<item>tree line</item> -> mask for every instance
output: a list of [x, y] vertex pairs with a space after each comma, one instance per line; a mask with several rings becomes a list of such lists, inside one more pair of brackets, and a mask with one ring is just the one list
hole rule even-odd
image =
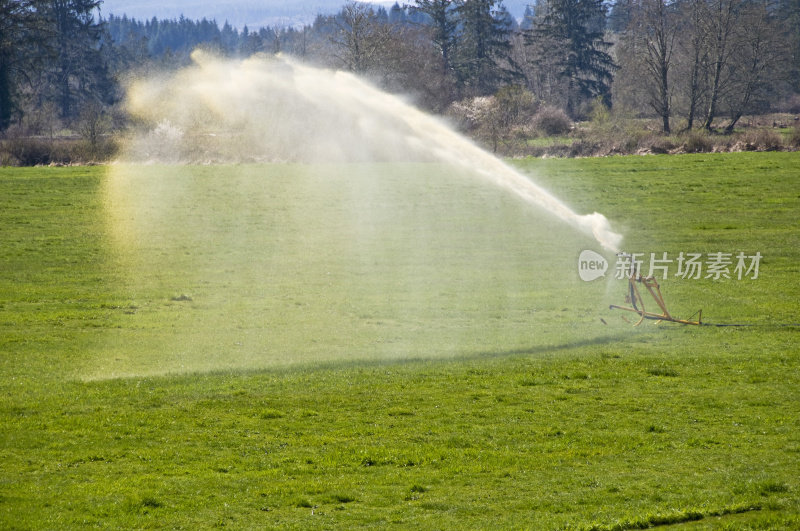
[[109, 65], [104, 53], [104, 47], [110, 44], [102, 41], [103, 25], [95, 21], [94, 14], [101, 0], [0, 0], [0, 130], [4, 130], [13, 122], [20, 122], [26, 117], [33, 122], [44, 113], [56, 114], [65, 118], [75, 118], [86, 104], [111, 105], [115, 97], [113, 83], [108, 71]]
[[0, 0], [0, 132], [14, 126], [36, 135], [58, 127], [75, 128], [113, 114], [126, 76], [155, 69], [174, 69], [190, 63], [189, 53], [199, 46], [230, 57], [284, 53], [316, 65], [353, 71], [387, 90], [412, 95], [420, 106], [441, 114], [461, 107], [466, 115], [479, 112], [479, 103], [489, 97], [503, 104], [502, 121], [511, 122], [535, 105], [562, 110], [570, 119], [583, 119], [598, 108], [619, 109], [634, 116], [657, 117], [664, 133], [679, 127], [712, 129], [724, 119], [725, 128], [731, 132], [742, 115], [774, 110], [779, 103], [800, 99], [800, 0], [617, 0], [610, 6], [602, 0], [537, 0], [529, 5], [520, 24], [508, 13], [501, 0], [418, 0], [388, 9], [349, 1], [334, 15], [318, 15], [313, 23], [300, 28], [237, 28], [204, 19], [141, 20], [98, 14], [102, 0]]

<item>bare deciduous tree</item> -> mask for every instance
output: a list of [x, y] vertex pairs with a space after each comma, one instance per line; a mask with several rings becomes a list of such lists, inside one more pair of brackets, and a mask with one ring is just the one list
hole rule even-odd
[[734, 35], [737, 53], [729, 66], [730, 87], [723, 96], [729, 108], [731, 121], [726, 127], [726, 133], [732, 133], [735, 126], [744, 113], [750, 110], [752, 105], [759, 100], [766, 100], [771, 93], [775, 93], [778, 84], [784, 81], [788, 77], [786, 72], [781, 70], [780, 65], [788, 63], [790, 53], [779, 21], [775, 19], [772, 11], [766, 3], [749, 2], [740, 15], [741, 22], [737, 27]]
[[643, 12], [642, 12], [649, 36], [646, 40], [647, 55], [645, 60], [648, 70], [654, 82], [651, 91], [650, 104], [656, 113], [661, 116], [663, 132], [670, 133], [671, 100], [670, 83], [670, 73], [677, 30], [671, 11], [665, 0], [643, 0]]
[[631, 5], [630, 21], [626, 30], [620, 47], [621, 55], [619, 60], [626, 74], [636, 76], [628, 82], [640, 88], [645, 95], [644, 101], [662, 121], [662, 130], [666, 133], [670, 133], [670, 120], [672, 109], [672, 78], [673, 58], [677, 34], [676, 14], [667, 0], [642, 0]]
[[687, 122], [686, 129], [692, 130], [706, 92], [705, 76], [708, 52], [706, 44], [706, 35], [703, 29], [703, 0], [683, 0], [678, 2], [677, 7], [682, 16], [679, 22], [679, 31], [681, 38], [678, 42], [678, 48], [679, 52], [676, 67], [683, 72], [681, 85], [684, 89]]
[[381, 55], [387, 51], [387, 44], [392, 30], [389, 25], [379, 21], [373, 8], [366, 4], [350, 1], [345, 4], [340, 14], [337, 18], [338, 30], [331, 39], [338, 50], [337, 57], [345, 68], [356, 73], [363, 74], [375, 68], [380, 62]]
[[110, 128], [110, 120], [102, 105], [98, 102], [94, 101], [88, 103], [83, 106], [77, 125], [77, 129], [82, 138], [89, 144], [90, 154], [92, 158], [96, 157], [98, 149], [98, 144], [102, 136], [108, 132]]
[[704, 22], [704, 31], [708, 37], [706, 41], [709, 49], [710, 71], [709, 94], [707, 108], [703, 125], [705, 129], [710, 130], [717, 115], [720, 96], [726, 89], [731, 79], [729, 67], [736, 54], [735, 37], [736, 29], [739, 23], [744, 0], [709, 0], [703, 4], [705, 14], [703, 18]]

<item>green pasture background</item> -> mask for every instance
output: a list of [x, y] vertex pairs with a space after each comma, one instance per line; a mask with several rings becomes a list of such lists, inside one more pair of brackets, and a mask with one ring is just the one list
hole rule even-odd
[[504, 192], [435, 164], [316, 165], [182, 166], [0, 169], [0, 525], [5, 528], [123, 527], [344, 528], [361, 527], [619, 529], [674, 523], [696, 528], [797, 529], [800, 426], [797, 356], [800, 158], [792, 152], [562, 160], [526, 160], [513, 163], [580, 213], [602, 212], [625, 234], [624, 249], [633, 252], [762, 253], [759, 279], [666, 279], [661, 286], [672, 313], [685, 318], [701, 308], [706, 322], [755, 325], [744, 327], [689, 327], [648, 322], [634, 328], [606, 306], [623, 302], [625, 283], [608, 276], [587, 284], [577, 277], [577, 256], [583, 248], [604, 251], [592, 240]]

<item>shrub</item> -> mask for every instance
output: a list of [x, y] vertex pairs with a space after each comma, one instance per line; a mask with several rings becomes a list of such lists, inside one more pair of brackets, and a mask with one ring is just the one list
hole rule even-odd
[[583, 139], [576, 142], [573, 142], [569, 148], [568, 156], [573, 157], [584, 157], [596, 155], [600, 148], [597, 143]]
[[69, 164], [73, 162], [78, 162], [82, 160], [76, 149], [76, 142], [72, 140], [61, 139], [49, 141], [50, 155], [50, 164]]
[[104, 162], [110, 160], [117, 154], [119, 146], [113, 138], [109, 137], [100, 138], [93, 144], [84, 140], [60, 138], [53, 139], [15, 135], [9, 135], [5, 141], [0, 141], [0, 165], [31, 166], [53, 164], [92, 163]]
[[506, 128], [512, 128], [515, 126], [521, 126], [526, 121], [528, 117], [535, 113], [539, 106], [539, 103], [533, 93], [518, 85], [507, 85], [497, 91], [494, 97], [501, 124]]
[[51, 144], [41, 139], [26, 137], [12, 137], [5, 142], [4, 151], [7, 151], [13, 164], [24, 166], [29, 166], [45, 164], [49, 164], [51, 160]]
[[676, 144], [671, 137], [649, 135], [642, 139], [639, 145], [641, 149], [649, 150], [651, 153], [658, 154], [668, 154], [678, 146]]
[[689, 132], [684, 145], [684, 150], [688, 153], [702, 153], [711, 152], [714, 146], [712, 141], [709, 137], [707, 132], [700, 130], [694, 130]]
[[550, 106], [544, 106], [535, 114], [532, 120], [534, 129], [544, 135], [549, 136], [554, 136], [566, 134], [572, 129], [572, 122], [566, 113], [562, 110], [558, 108]]
[[89, 141], [79, 141], [73, 142], [70, 151], [70, 159], [74, 160], [78, 160], [85, 163], [91, 163], [102, 162], [110, 160], [115, 156], [118, 150], [118, 146], [114, 140], [110, 138], [101, 138], [93, 143]]
[[610, 110], [599, 96], [594, 100], [592, 101], [589, 114], [591, 123], [596, 126], [602, 126], [607, 123], [613, 118]]
[[788, 144], [795, 148], [800, 148], [800, 124], [797, 124], [793, 129], [788, 139]]
[[460, 130], [465, 131], [471, 131], [480, 128], [484, 121], [486, 116], [490, 113], [495, 101], [494, 97], [477, 97], [454, 102], [448, 109], [447, 114], [457, 125]]
[[774, 151], [778, 150], [782, 147], [782, 143], [780, 135], [774, 131], [769, 129], [757, 129], [748, 131], [744, 135], [745, 149], [752, 151]]

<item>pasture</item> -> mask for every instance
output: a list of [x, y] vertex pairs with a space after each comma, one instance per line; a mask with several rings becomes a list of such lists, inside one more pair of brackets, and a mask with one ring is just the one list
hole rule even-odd
[[800, 155], [796, 153], [737, 153], [513, 162], [580, 213], [602, 212], [625, 235], [624, 250], [674, 258], [682, 253], [761, 253], [758, 278], [738, 278], [731, 263], [729, 278], [680, 278], [674, 262], [661, 287], [672, 314], [686, 318], [702, 307], [705, 322], [748, 326], [686, 326], [648, 321], [635, 328], [607, 305], [623, 302], [626, 282], [614, 278], [614, 254], [605, 277], [588, 283], [578, 277], [578, 255], [584, 248], [603, 252], [594, 241], [500, 190], [436, 164], [273, 165], [101, 167], [0, 169], [0, 527], [9, 528], [430, 528], [631, 529], [681, 523], [685, 529], [797, 529], [800, 525], [800, 382], [798, 337], [800, 278]]

